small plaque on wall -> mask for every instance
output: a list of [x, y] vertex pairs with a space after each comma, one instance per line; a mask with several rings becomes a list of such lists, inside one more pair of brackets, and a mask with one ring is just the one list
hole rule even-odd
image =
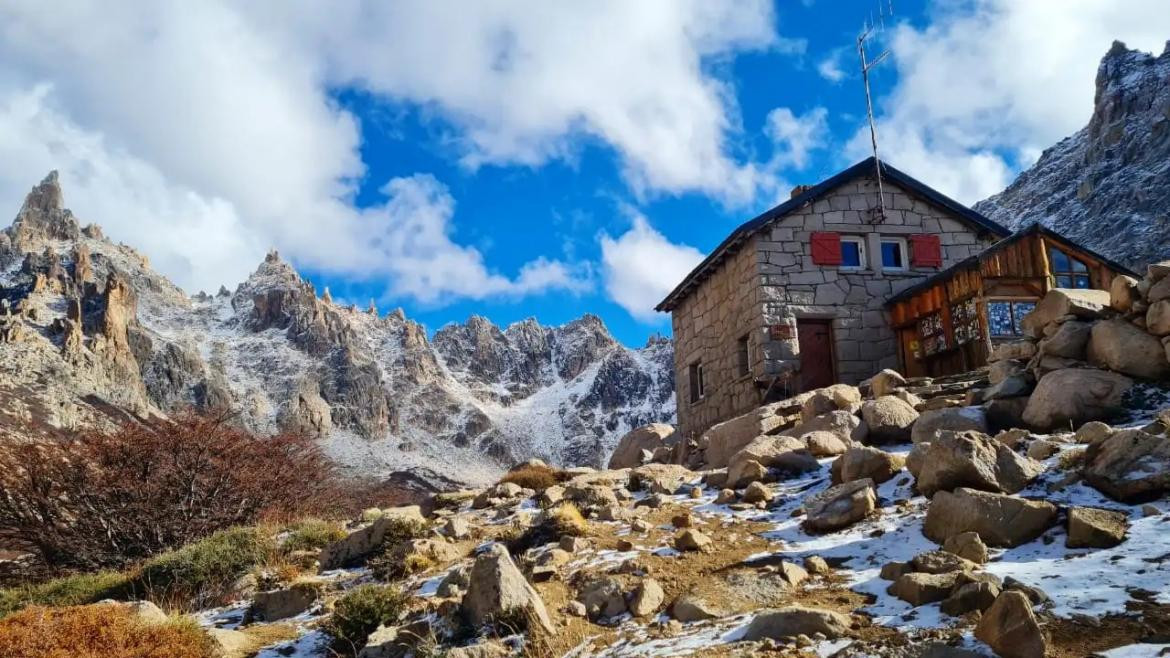
[[787, 324], [769, 325], [769, 338], [773, 340], [791, 340], [794, 336], [794, 326]]

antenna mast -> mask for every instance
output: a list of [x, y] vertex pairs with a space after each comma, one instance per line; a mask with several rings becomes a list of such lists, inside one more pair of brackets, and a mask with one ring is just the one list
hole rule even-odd
[[878, 152], [877, 132], [872, 103], [869, 81], [869, 70], [883, 61], [889, 54], [888, 50], [882, 51], [873, 61], [867, 61], [866, 52], [866, 41], [872, 34], [874, 29], [872, 22], [867, 21], [861, 33], [857, 38], [857, 46], [860, 62], [862, 78], [865, 93], [868, 123], [871, 136], [871, 143], [875, 166], [875, 173], [878, 186], [878, 208], [874, 209], [874, 213], [869, 222], [874, 224], [883, 222], [885, 218], [885, 201], [880, 160]]

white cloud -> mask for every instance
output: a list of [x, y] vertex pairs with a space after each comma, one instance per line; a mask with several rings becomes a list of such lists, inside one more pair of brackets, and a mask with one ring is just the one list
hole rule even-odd
[[[356, 210], [351, 201], [366, 170], [360, 159], [360, 125], [331, 99], [330, 89], [357, 86], [386, 101], [422, 107], [426, 116], [441, 117], [456, 156], [467, 166], [540, 165], [552, 159], [572, 159], [583, 140], [613, 148], [631, 187], [639, 194], [701, 192], [731, 204], [745, 202], [770, 186], [772, 171], [730, 155], [742, 131], [732, 89], [703, 63], [754, 48], [800, 53], [804, 44], [776, 36], [772, 7], [766, 0], [560, 4], [495, 2], [301, 3], [164, 2], [125, 4], [69, 0], [49, 6], [35, 0], [13, 0], [0, 9], [0, 151], [25, 155], [0, 159], [0, 207], [14, 213], [27, 189], [50, 168], [60, 169], [67, 197], [82, 219], [100, 222], [114, 238], [141, 246], [166, 273], [191, 290], [238, 282], [273, 245], [301, 265], [349, 276], [389, 279], [388, 288], [424, 300], [581, 287], [578, 264], [536, 258], [508, 275], [492, 271], [479, 251], [454, 243], [449, 226], [453, 205], [439, 183], [419, 176], [391, 182], [386, 207]], [[405, 255], [413, 270], [386, 260], [395, 244], [424, 248]], [[438, 262], [463, 276], [438, 273]], [[407, 219], [406, 212], [419, 212], [428, 219]]]
[[[892, 91], [878, 100], [880, 144], [884, 158], [964, 202], [973, 202], [1001, 190], [1017, 170], [1033, 162], [1038, 152], [1082, 127], [1091, 115], [1096, 67], [1114, 39], [1121, 39], [1131, 47], [1160, 52], [1170, 30], [1170, 16], [1164, 0], [1132, 0], [1121, 4], [1111, 0], [981, 0], [971, 3], [941, 3], [930, 16], [932, 22], [920, 29], [904, 23], [893, 29], [889, 45], [898, 80]], [[868, 129], [861, 128], [846, 151], [854, 158], [868, 155]]]
[[831, 82], [836, 83], [844, 80], [847, 74], [842, 68], [843, 60], [847, 51], [843, 48], [839, 48], [833, 50], [817, 63], [817, 73], [823, 78]]
[[640, 321], [649, 322], [661, 320], [664, 316], [655, 312], [654, 308], [705, 256], [693, 247], [673, 243], [651, 226], [644, 216], [628, 210], [632, 217], [632, 227], [616, 239], [603, 232], [599, 238], [602, 253], [601, 271], [605, 289], [611, 299]]
[[811, 151], [825, 146], [829, 135], [827, 121], [827, 110], [823, 107], [817, 107], [800, 116], [795, 115], [790, 108], [783, 107], [772, 110], [767, 116], [765, 123], [765, 132], [774, 142], [773, 166], [777, 168], [792, 167], [803, 169], [808, 163], [808, 157]]

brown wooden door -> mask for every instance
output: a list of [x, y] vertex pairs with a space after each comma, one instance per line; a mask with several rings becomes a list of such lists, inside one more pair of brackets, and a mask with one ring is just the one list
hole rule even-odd
[[831, 326], [829, 320], [808, 320], [798, 319], [797, 328], [801, 365], [800, 377], [802, 390], [806, 391], [831, 385], [836, 383]]

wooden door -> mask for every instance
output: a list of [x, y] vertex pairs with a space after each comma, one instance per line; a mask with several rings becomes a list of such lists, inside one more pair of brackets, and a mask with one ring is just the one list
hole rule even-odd
[[800, 377], [802, 390], [806, 391], [831, 385], [836, 383], [831, 325], [829, 320], [815, 320], [797, 319], [797, 328], [801, 365]]

